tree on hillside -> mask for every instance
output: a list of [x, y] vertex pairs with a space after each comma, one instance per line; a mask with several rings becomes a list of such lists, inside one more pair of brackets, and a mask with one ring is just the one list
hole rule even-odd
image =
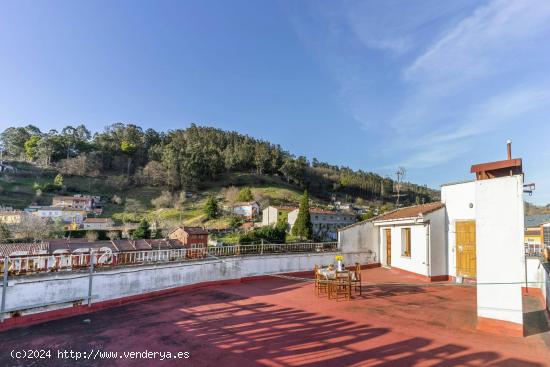
[[173, 206], [174, 200], [174, 195], [165, 189], [164, 191], [162, 191], [161, 195], [151, 200], [151, 204], [157, 209], [164, 208], [169, 208]]
[[232, 209], [234, 205], [238, 200], [239, 194], [239, 190], [234, 186], [230, 186], [224, 190], [224, 196], [228, 204]]
[[305, 190], [300, 203], [298, 215], [296, 220], [292, 229], [292, 234], [298, 237], [307, 239], [311, 239], [313, 234], [312, 231], [312, 227], [309, 209], [309, 197], [306, 189]]
[[10, 127], [3, 131], [0, 135], [0, 141], [4, 147], [7, 155], [16, 158], [22, 158], [25, 152], [24, 147], [25, 143], [33, 136], [38, 136], [41, 134], [40, 130], [36, 127], [32, 125], [28, 125], [25, 127]]
[[11, 238], [11, 233], [7, 225], [3, 223], [0, 223], [0, 243], [2, 243]]
[[151, 238], [151, 233], [150, 226], [147, 220], [146, 219], [142, 219], [138, 226], [134, 231], [132, 235], [133, 240], [134, 239], [146, 239]]
[[62, 175], [61, 174], [57, 174], [54, 179], [54, 185], [60, 187], [62, 187], [64, 182], [64, 179]]
[[37, 135], [33, 136], [32, 136], [25, 142], [24, 147], [25, 155], [27, 159], [27, 160], [32, 161], [36, 160], [38, 153], [38, 144], [41, 139], [41, 137]]
[[218, 206], [217, 201], [213, 196], [209, 196], [205, 204], [204, 211], [208, 219], [214, 219], [217, 217], [218, 211]]
[[250, 188], [249, 187], [245, 187], [239, 191], [238, 200], [238, 201], [242, 202], [246, 202], [253, 201], [254, 199], [254, 197]]

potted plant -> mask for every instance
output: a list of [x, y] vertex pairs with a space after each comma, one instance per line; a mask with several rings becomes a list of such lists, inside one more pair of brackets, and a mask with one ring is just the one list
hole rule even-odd
[[335, 259], [337, 262], [337, 271], [343, 271], [343, 264], [342, 264], [344, 257], [341, 255], [337, 255], [335, 258]]

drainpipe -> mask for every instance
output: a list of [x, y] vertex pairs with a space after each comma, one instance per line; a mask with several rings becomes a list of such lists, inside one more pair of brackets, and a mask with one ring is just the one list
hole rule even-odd
[[431, 278], [431, 260], [430, 256], [431, 246], [430, 225], [430, 221], [428, 220], [429, 221], [422, 222], [426, 227], [426, 262], [425, 262], [427, 269], [427, 276]]
[[430, 278], [432, 273], [431, 270], [431, 233], [430, 229], [431, 229], [429, 224], [428, 222], [426, 231], [427, 233], [427, 265], [428, 275]]

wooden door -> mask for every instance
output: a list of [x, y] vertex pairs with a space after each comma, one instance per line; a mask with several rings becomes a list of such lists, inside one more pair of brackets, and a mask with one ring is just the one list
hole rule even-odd
[[455, 223], [456, 233], [456, 262], [457, 276], [461, 276], [469, 278], [476, 278], [476, 236], [475, 221], [460, 221]]
[[391, 266], [391, 229], [385, 229], [386, 247], [386, 264], [387, 266]]

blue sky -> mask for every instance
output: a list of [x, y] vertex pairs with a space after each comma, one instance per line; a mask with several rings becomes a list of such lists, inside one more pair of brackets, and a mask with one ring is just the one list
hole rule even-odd
[[550, 161], [548, 109], [550, 98], [550, 2], [546, 1], [279, 1], [160, 1], [0, 1], [0, 128], [31, 123], [45, 130], [83, 122], [96, 131], [113, 122], [129, 122], [164, 130], [187, 127], [191, 122], [238, 131], [278, 143], [295, 154], [388, 175], [401, 165], [407, 169], [407, 180], [437, 188], [442, 183], [472, 178], [470, 164], [505, 159], [505, 139], [513, 139], [513, 155], [523, 158], [527, 182], [536, 182], [538, 188], [530, 201], [550, 204]]

